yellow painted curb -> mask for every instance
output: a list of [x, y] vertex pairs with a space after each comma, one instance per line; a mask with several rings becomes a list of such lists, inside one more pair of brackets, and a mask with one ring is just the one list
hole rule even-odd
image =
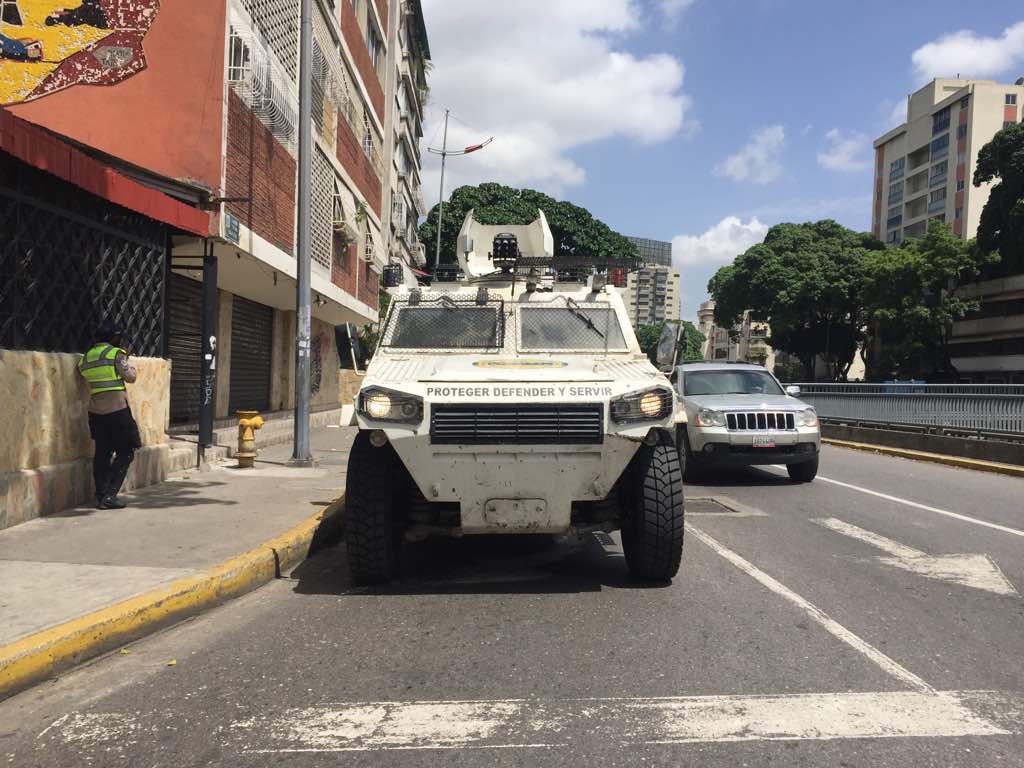
[[868, 451], [893, 456], [963, 468], [989, 472], [1018, 477], [1024, 477], [1024, 466], [1001, 463], [963, 457], [938, 454], [908, 449], [842, 440], [833, 438], [822, 438], [820, 442], [839, 447]]
[[330, 505], [288, 531], [199, 575], [178, 580], [170, 584], [29, 636], [0, 648], [0, 700], [61, 671], [181, 619], [241, 595], [272, 580], [304, 559], [319, 527], [324, 523], [333, 524], [341, 515], [343, 496]]

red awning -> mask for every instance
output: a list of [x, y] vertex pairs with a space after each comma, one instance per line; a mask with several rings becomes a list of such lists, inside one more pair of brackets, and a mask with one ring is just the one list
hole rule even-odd
[[121, 174], [41, 128], [0, 109], [0, 149], [26, 163], [109, 201], [167, 224], [179, 230], [204, 237], [209, 234], [210, 218], [207, 212], [194, 208], [163, 193], [145, 186]]

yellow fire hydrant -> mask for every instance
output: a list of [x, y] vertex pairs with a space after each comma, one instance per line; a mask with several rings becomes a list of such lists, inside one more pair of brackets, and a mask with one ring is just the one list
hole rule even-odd
[[257, 454], [255, 439], [255, 431], [261, 428], [264, 424], [263, 420], [260, 416], [258, 411], [252, 410], [240, 410], [236, 412], [239, 417], [238, 428], [238, 450], [236, 454], [239, 468], [252, 468]]

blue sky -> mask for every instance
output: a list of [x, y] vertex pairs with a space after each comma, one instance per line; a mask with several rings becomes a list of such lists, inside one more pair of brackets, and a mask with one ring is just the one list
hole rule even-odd
[[[897, 122], [907, 94], [934, 76], [975, 76], [1011, 81], [1024, 74], [1024, 6], [1019, 2], [909, 2], [798, 0], [522, 0], [505, 4], [475, 0], [423, 0], [434, 61], [425, 143], [438, 140], [439, 115], [449, 106], [458, 118], [450, 135], [455, 144], [494, 135], [496, 141], [486, 150], [450, 164], [447, 185], [492, 180], [539, 189], [584, 206], [622, 233], [674, 241], [674, 259], [683, 272], [683, 317], [693, 317], [710, 275], [779, 222], [831, 217], [850, 227], [866, 230], [870, 226], [872, 140]], [[424, 193], [431, 204], [437, 198], [437, 167], [425, 152]]]

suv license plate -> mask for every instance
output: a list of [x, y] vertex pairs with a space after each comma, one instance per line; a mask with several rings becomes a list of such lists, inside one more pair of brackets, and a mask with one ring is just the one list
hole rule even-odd
[[756, 435], [752, 437], [752, 447], [757, 448], [775, 448], [776, 444], [772, 437], [764, 435]]

